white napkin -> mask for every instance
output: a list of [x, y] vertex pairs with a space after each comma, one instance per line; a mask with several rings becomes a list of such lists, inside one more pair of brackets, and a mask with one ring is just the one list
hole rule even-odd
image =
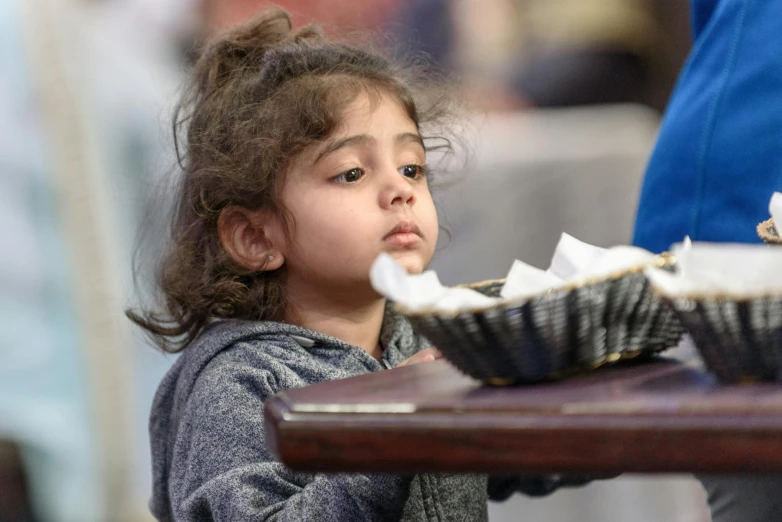
[[649, 263], [655, 258], [654, 254], [641, 248], [630, 246], [615, 246], [607, 249], [591, 245], [578, 240], [567, 234], [563, 233], [555, 251], [549, 271], [564, 280], [570, 282], [612, 275], [617, 272]]
[[775, 225], [779, 231], [782, 227], [782, 193], [778, 192], [774, 192], [769, 203], [769, 212], [774, 220]]
[[506, 278], [506, 281], [500, 293], [502, 300], [514, 300], [536, 296], [553, 288], [560, 287], [565, 284], [564, 280], [549, 271], [545, 271], [532, 266], [515, 259]]
[[534, 297], [552, 289], [556, 289], [584, 280], [611, 275], [619, 271], [651, 262], [655, 256], [647, 251], [636, 247], [620, 246], [605, 249], [582, 242], [564, 233], [557, 246], [549, 269], [544, 271], [515, 259], [498, 298], [489, 297], [469, 288], [459, 287], [443, 287], [434, 271], [427, 271], [419, 275], [410, 275], [387, 254], [383, 253], [375, 261], [369, 274], [374, 289], [389, 299], [415, 312], [430, 311], [454, 313], [463, 310], [474, 310], [486, 308], [502, 302]]
[[370, 273], [371, 284], [376, 291], [387, 298], [404, 306], [414, 312], [426, 311], [453, 312], [461, 310], [483, 308], [496, 304], [500, 299], [486, 296], [472, 289], [457, 287], [444, 287], [440, 282], [436, 273], [430, 270], [418, 275], [408, 274], [388, 253], [381, 253], [373, 264]]
[[672, 252], [677, 258], [677, 272], [673, 274], [659, 269], [649, 268], [646, 273], [653, 285], [672, 297], [683, 296], [693, 293], [707, 296], [712, 295], [753, 296], [782, 291], [782, 248], [771, 248], [765, 245], [694, 242], [688, 247], [686, 243], [674, 245]]
[[605, 255], [607, 249], [585, 243], [563, 232], [556, 247], [548, 272], [563, 280], [569, 279], [575, 277], [587, 267], [596, 263]]
[[505, 300], [516, 300], [535, 296], [549, 290], [563, 287], [579, 277], [586, 267], [596, 264], [607, 253], [606, 249], [585, 243], [563, 232], [557, 245], [549, 268], [545, 271], [515, 259], [506, 278], [506, 282], [501, 292], [501, 297]]

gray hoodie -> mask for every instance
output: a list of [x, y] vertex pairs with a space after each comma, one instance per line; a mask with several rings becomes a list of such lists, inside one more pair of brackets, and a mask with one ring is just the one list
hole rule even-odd
[[383, 358], [380, 363], [363, 350], [317, 332], [287, 324], [267, 322], [223, 321], [211, 325], [186, 349], [162, 381], [155, 398], [150, 419], [153, 472], [153, 494], [149, 508], [160, 521], [315, 521], [319, 522], [426, 521], [487, 521], [487, 498], [505, 498], [518, 489], [532, 495], [546, 494], [564, 483], [558, 477], [492, 478], [481, 475], [423, 474], [408, 476], [373, 474], [295, 474], [274, 458], [265, 442], [263, 407], [266, 399], [283, 390], [392, 368], [429, 344], [401, 317], [387, 312], [381, 334]]

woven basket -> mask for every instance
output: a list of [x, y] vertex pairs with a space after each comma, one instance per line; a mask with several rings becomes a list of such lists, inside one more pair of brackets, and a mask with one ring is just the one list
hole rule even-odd
[[[499, 385], [534, 382], [558, 378], [581, 371], [588, 371], [612, 362], [651, 354], [675, 345], [683, 334], [683, 328], [674, 313], [662, 299], [653, 293], [643, 271], [648, 265], [671, 268], [674, 260], [667, 256], [658, 256], [653, 263], [637, 266], [613, 275], [550, 291], [537, 296], [484, 309], [448, 314], [412, 312], [397, 304], [396, 310], [407, 317], [415, 328], [442, 352], [444, 357], [467, 375], [490, 384]], [[487, 295], [498, 296], [505, 280], [493, 280], [468, 286]]]
[[743, 297], [723, 295], [715, 296], [692, 295], [672, 298], [663, 294], [656, 286], [653, 291], [669, 303], [692, 338], [706, 365], [722, 382], [782, 381], [782, 295], [771, 295], [752, 297]]
[[756, 229], [759, 237], [765, 242], [771, 244], [782, 244], [782, 237], [780, 237], [774, 223], [773, 217], [758, 224]]

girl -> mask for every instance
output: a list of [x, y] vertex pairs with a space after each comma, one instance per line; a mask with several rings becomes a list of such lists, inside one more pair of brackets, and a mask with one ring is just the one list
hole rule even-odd
[[438, 221], [429, 188], [423, 127], [434, 122], [448, 98], [428, 96], [435, 103], [424, 105], [413, 82], [384, 58], [357, 48], [328, 42], [311, 25], [293, 32], [287, 13], [276, 9], [225, 34], [209, 46], [196, 65], [191, 86], [178, 112], [177, 124], [187, 126], [186, 147], [180, 161], [183, 171], [168, 248], [158, 282], [166, 301], [164, 311], [127, 312], [168, 351], [185, 351], [159, 386], [150, 420], [154, 483], [151, 510], [160, 521], [276, 521], [487, 520], [486, 496], [506, 496], [520, 487], [533, 494], [546, 493], [562, 483], [555, 478], [489, 480], [480, 475], [317, 475], [292, 473], [272, 457], [264, 441], [263, 401], [281, 390], [434, 359], [439, 356], [402, 318], [394, 315], [369, 283], [369, 268], [378, 254], [388, 252], [411, 273], [420, 273], [432, 258], [438, 234]]

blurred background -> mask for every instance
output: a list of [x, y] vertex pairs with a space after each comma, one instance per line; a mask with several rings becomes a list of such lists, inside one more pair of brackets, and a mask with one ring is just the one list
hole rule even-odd
[[[179, 85], [205, 38], [266, 6], [262, 0], [5, 0], [0, 3], [0, 365], [0, 522], [109, 521], [146, 521], [151, 477], [147, 433], [148, 412], [156, 386], [174, 359], [151, 348], [123, 316], [123, 308], [136, 300], [131, 265], [135, 237], [175, 165], [168, 123]], [[669, 0], [279, 0], [298, 24], [317, 20], [328, 34], [339, 36], [362, 30], [378, 31], [378, 41], [393, 53], [426, 52], [435, 63], [461, 80], [471, 113], [470, 160], [459, 181], [437, 192], [443, 223], [452, 235], [442, 243], [433, 265], [447, 284], [504, 276], [514, 257], [544, 268], [562, 231], [601, 246], [629, 243], [644, 168], [655, 139], [661, 114], [691, 43], [686, 1]], [[491, 521], [709, 521], [700, 485], [688, 476], [625, 476], [541, 499], [521, 498], [490, 506]]]

